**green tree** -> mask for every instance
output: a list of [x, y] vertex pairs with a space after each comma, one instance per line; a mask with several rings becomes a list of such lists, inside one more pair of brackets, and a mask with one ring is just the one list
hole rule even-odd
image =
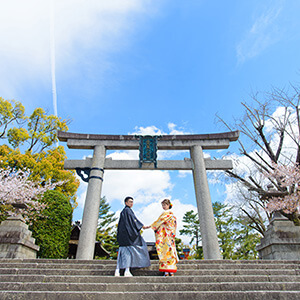
[[215, 220], [216, 227], [219, 243], [220, 249], [221, 247], [221, 252], [223, 259], [229, 259], [233, 257], [234, 247], [235, 247], [234, 234], [234, 225], [235, 221], [231, 213], [231, 209], [226, 204], [218, 202], [213, 202], [213, 209]]
[[65, 183], [56, 189], [67, 195], [75, 208], [76, 206], [76, 192], [80, 182], [76, 178], [74, 171], [68, 171], [64, 170], [64, 161], [66, 157], [63, 146], [56, 146], [57, 138], [57, 130], [68, 130], [68, 120], [63, 120], [53, 115], [47, 115], [42, 108], [36, 108], [31, 115], [26, 116], [24, 106], [19, 102], [12, 100], [5, 100], [0, 97], [0, 138], [8, 142], [0, 146], [0, 168], [5, 169], [8, 167], [18, 170], [30, 170], [30, 179], [35, 182], [47, 181], [50, 179], [52, 183], [63, 181]]
[[[234, 217], [232, 212], [233, 208], [224, 203], [217, 202], [213, 203], [213, 208], [217, 233], [221, 254], [224, 259], [256, 259], [257, 257], [256, 245], [258, 244], [261, 237], [260, 235], [254, 232], [253, 228], [247, 223], [247, 219], [240, 217]], [[192, 237], [190, 243], [191, 244], [196, 240], [201, 241], [201, 236], [199, 224], [198, 214], [191, 211], [187, 211], [183, 218], [184, 229], [180, 230], [180, 234], [188, 235]], [[197, 259], [203, 258], [203, 249], [196, 242], [192, 247], [194, 252], [193, 257]]]
[[199, 245], [199, 243], [201, 239], [200, 227], [199, 222], [198, 213], [196, 213], [192, 209], [191, 211], [187, 211], [183, 217], [183, 222], [185, 223], [182, 230], [180, 230], [180, 234], [182, 235], [186, 235], [191, 236], [190, 244], [191, 243], [195, 240], [197, 248]]
[[24, 144], [24, 151], [30, 151], [33, 153], [41, 152], [50, 147], [56, 142], [58, 142], [57, 135], [57, 130], [67, 131], [68, 120], [63, 120], [53, 115], [47, 115], [45, 111], [41, 108], [37, 108], [28, 116], [25, 115], [25, 108], [21, 103], [13, 100], [5, 100], [0, 97], [0, 138], [7, 140], [9, 145], [14, 149], [18, 148]]
[[107, 201], [105, 196], [100, 199], [99, 217], [98, 221], [99, 220], [98, 228], [102, 230], [105, 229], [111, 230], [113, 227], [113, 223], [115, 223], [117, 219], [114, 212], [110, 212], [111, 207]]
[[[9, 167], [16, 170], [25, 170], [30, 172], [29, 180], [33, 181], [34, 183], [44, 185], [49, 179], [53, 184], [61, 181], [65, 182], [41, 200], [48, 205], [37, 222], [30, 220], [33, 235], [41, 247], [39, 257], [58, 258], [66, 257], [68, 250], [68, 246], [73, 208], [77, 207], [76, 198], [76, 192], [79, 185], [79, 181], [76, 177], [74, 171], [70, 171], [64, 170], [64, 161], [66, 157], [64, 147], [56, 145], [57, 140], [57, 131], [62, 130], [67, 131], [68, 120], [63, 120], [53, 115], [49, 115], [41, 108], [37, 108], [28, 116], [26, 116], [24, 106], [19, 102], [12, 100], [5, 100], [0, 97], [0, 137], [3, 141], [0, 147], [0, 168], [5, 169]], [[0, 205], [0, 219], [4, 220], [7, 216], [7, 207]]]
[[253, 229], [249, 226], [249, 219], [239, 216], [235, 218], [232, 212], [234, 207], [220, 202], [216, 202], [212, 204], [214, 213], [217, 232], [221, 252], [223, 259], [257, 259], [257, 255], [256, 246], [259, 242], [261, 237], [258, 233], [255, 233]]
[[179, 254], [183, 252], [184, 245], [182, 241], [182, 239], [178, 238], [175, 237], [175, 241], [176, 249], [177, 253]]
[[72, 207], [69, 201], [69, 199], [60, 192], [55, 190], [53, 191], [47, 191], [41, 201], [47, 205], [43, 212], [43, 216], [37, 217], [34, 223], [29, 227], [33, 234], [33, 236], [36, 240], [36, 244], [41, 247], [37, 255], [41, 258], [67, 258], [69, 249], [69, 243], [71, 231], [72, 213]]
[[179, 231], [181, 235], [186, 235], [191, 237], [190, 244], [192, 244], [195, 240], [195, 244], [196, 250], [195, 249], [196, 254], [195, 258], [199, 259], [203, 258], [201, 256], [201, 252], [199, 244], [201, 240], [200, 226], [199, 222], [198, 213], [196, 213], [192, 209], [191, 211], [187, 211], [183, 217], [183, 223], [184, 223], [183, 227], [184, 228]]
[[66, 158], [64, 148], [61, 146], [38, 153], [33, 154], [29, 151], [27, 151], [23, 154], [19, 149], [13, 149], [6, 145], [2, 145], [0, 148], [0, 168], [5, 169], [8, 167], [18, 170], [29, 170], [30, 174], [29, 179], [35, 182], [41, 182], [50, 180], [53, 184], [62, 181], [65, 183], [55, 188], [60, 191], [69, 198], [74, 208], [77, 206], [76, 197], [76, 192], [79, 185], [79, 181], [75, 176], [75, 172], [64, 170], [64, 161]]
[[24, 114], [25, 113], [25, 109], [23, 105], [19, 102], [17, 102], [14, 100], [4, 100], [1, 96], [0, 98], [0, 138], [3, 139], [7, 138], [6, 134], [8, 129], [11, 125], [16, 124], [20, 126], [24, 124], [26, 118]]
[[250, 260], [258, 258], [258, 253], [256, 249], [256, 245], [258, 245], [262, 236], [249, 225], [249, 219], [244, 216], [240, 216], [236, 219], [237, 227], [235, 230], [235, 234], [234, 238], [235, 242], [235, 247], [232, 259]]
[[114, 212], [111, 212], [111, 207], [107, 201], [105, 197], [103, 197], [100, 201], [99, 215], [97, 232], [96, 235], [96, 240], [101, 242], [101, 244], [107, 251], [111, 253], [111, 257], [115, 259], [117, 258], [117, 254], [116, 250], [118, 249], [117, 238], [117, 233], [116, 229], [117, 229], [116, 221], [117, 219]]

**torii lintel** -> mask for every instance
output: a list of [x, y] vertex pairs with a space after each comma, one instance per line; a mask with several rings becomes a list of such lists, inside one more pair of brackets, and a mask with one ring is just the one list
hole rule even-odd
[[[232, 131], [230, 132], [206, 134], [172, 135], [160, 135], [157, 144], [158, 150], [188, 150], [195, 146], [200, 146], [204, 149], [228, 149], [230, 142], [238, 140], [239, 135], [239, 131]], [[114, 135], [92, 134], [71, 133], [69, 132], [58, 131], [57, 135], [59, 140], [63, 142], [67, 142], [67, 146], [72, 149], [93, 149], [95, 146], [102, 145], [109, 150], [135, 150], [139, 149], [139, 138], [135, 135]]]

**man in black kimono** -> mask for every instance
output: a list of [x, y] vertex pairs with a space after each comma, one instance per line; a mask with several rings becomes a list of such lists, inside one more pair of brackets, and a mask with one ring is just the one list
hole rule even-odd
[[146, 243], [145, 242], [140, 233], [140, 230], [144, 227], [142, 223], [137, 219], [134, 213], [131, 209], [133, 205], [133, 197], [126, 197], [124, 201], [125, 202], [125, 206], [121, 213], [118, 225], [117, 236], [117, 240], [119, 244], [119, 249], [117, 263], [117, 267], [115, 272], [115, 276], [120, 276], [120, 269], [125, 269], [124, 276], [133, 276], [130, 272], [130, 268], [141, 268], [150, 266], [150, 261]]

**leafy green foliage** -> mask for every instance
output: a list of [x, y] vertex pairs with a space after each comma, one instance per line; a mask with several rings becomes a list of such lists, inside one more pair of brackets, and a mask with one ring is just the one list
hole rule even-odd
[[195, 239], [196, 243], [196, 246], [199, 246], [200, 238], [201, 234], [200, 231], [200, 227], [199, 220], [197, 212], [196, 213], [192, 210], [187, 212], [186, 212], [183, 218], [183, 222], [186, 223], [183, 225], [183, 229], [179, 231], [181, 235], [186, 235], [191, 236], [190, 244], [191, 242], [192, 244]]
[[[13, 100], [5, 100], [0, 97], [0, 138], [5, 142], [0, 147], [0, 168], [5, 169], [9, 167], [16, 170], [26, 170], [30, 172], [29, 180], [43, 184], [49, 180], [53, 183], [63, 181], [64, 183], [56, 188], [56, 190], [45, 193], [44, 197], [41, 201], [47, 203], [47, 209], [44, 210], [42, 216], [36, 216], [30, 222], [32, 231], [37, 243], [41, 248], [39, 252], [39, 257], [52, 258], [63, 258], [67, 257], [68, 251], [68, 244], [70, 235], [72, 214], [73, 208], [77, 207], [76, 198], [76, 192], [80, 182], [76, 179], [75, 172], [64, 170], [64, 161], [66, 157], [64, 148], [55, 144], [58, 141], [57, 136], [57, 130], [68, 131], [67, 120], [63, 120], [53, 115], [49, 115], [41, 108], [37, 108], [28, 116], [25, 115], [25, 108], [21, 103]], [[0, 205], [0, 220], [6, 219], [8, 208], [4, 205]]]
[[29, 135], [26, 129], [22, 128], [17, 128], [15, 127], [8, 130], [8, 141], [11, 146], [15, 149], [16, 148], [20, 145], [24, 143], [25, 141], [29, 139]]
[[113, 226], [112, 223], [116, 222], [117, 219], [114, 212], [110, 212], [110, 210], [111, 208], [104, 195], [104, 197], [100, 199], [99, 218], [99, 223], [98, 228], [109, 230], [112, 230]]
[[67, 120], [61, 120], [57, 117], [53, 115], [46, 115], [44, 110], [41, 108], [36, 108], [33, 113], [29, 116], [28, 120], [27, 129], [29, 136], [28, 142], [29, 146], [28, 150], [31, 151], [39, 149], [39, 152], [45, 150], [43, 149], [48, 148], [57, 141], [57, 130], [61, 130], [65, 131], [68, 130], [67, 124]]
[[13, 149], [6, 145], [2, 145], [0, 148], [0, 168], [5, 169], [8, 167], [18, 170], [30, 170], [30, 179], [35, 182], [47, 181], [50, 179], [53, 184], [60, 181], [65, 181], [61, 186], [56, 187], [56, 190], [60, 191], [69, 198], [74, 208], [77, 206], [76, 199], [76, 192], [79, 185], [79, 181], [75, 176], [75, 172], [64, 170], [64, 161], [66, 157], [64, 148], [61, 146], [38, 153], [32, 154], [31, 151], [26, 151], [23, 155], [19, 149]]
[[180, 230], [180, 234], [184, 235], [191, 236], [190, 244], [192, 244], [195, 240], [195, 244], [193, 248], [193, 253], [192, 257], [196, 259], [202, 259], [203, 257], [203, 252], [202, 248], [199, 244], [201, 240], [200, 226], [199, 222], [198, 213], [196, 212], [192, 211], [194, 210], [186, 212], [186, 213], [183, 218], [183, 222], [185, 223], [182, 230]]
[[[219, 242], [220, 249], [223, 259], [257, 259], [258, 255], [257, 256], [256, 246], [259, 242], [261, 237], [259, 234], [255, 233], [251, 225], [247, 223], [247, 219], [240, 217], [234, 218], [232, 212], [231, 213], [232, 208], [225, 204], [218, 202], [213, 203], [213, 208], [217, 233]], [[201, 236], [199, 223], [198, 214], [193, 211], [187, 211], [183, 218], [184, 225], [182, 230], [180, 230], [180, 234], [191, 236], [190, 245], [195, 241], [197, 242], [192, 246], [193, 254], [193, 258], [199, 259], [203, 258], [203, 251], [199, 244], [201, 240]]]
[[75, 171], [68, 171], [64, 170], [64, 161], [66, 157], [63, 146], [55, 146], [57, 140], [57, 130], [68, 130], [67, 124], [68, 120], [63, 120], [53, 115], [47, 115], [42, 108], [36, 108], [29, 117], [25, 115], [25, 108], [21, 103], [13, 100], [5, 100], [0, 97], [0, 138], [5, 139], [8, 143], [0, 146], [0, 168], [5, 169], [8, 167], [18, 170], [30, 170], [30, 180], [35, 181], [47, 181], [50, 179], [52, 183], [63, 181], [65, 183], [56, 189], [60, 191], [69, 197], [75, 208], [77, 205], [75, 195], [80, 182], [76, 179]]
[[216, 228], [218, 236], [219, 244], [221, 249], [221, 253], [224, 259], [228, 259], [232, 258], [234, 250], [235, 245], [234, 236], [234, 226], [235, 221], [231, 213], [231, 208], [228, 208], [226, 204], [218, 202], [213, 203], [213, 208], [215, 219]]
[[204, 258], [203, 251], [203, 247], [201, 246], [196, 247], [196, 244], [193, 245], [189, 247], [185, 247], [187, 248], [191, 248], [190, 249], [189, 259], [202, 259]]
[[181, 239], [175, 237], [175, 240], [176, 250], [178, 254], [183, 252], [184, 245]]
[[41, 201], [45, 203], [47, 206], [43, 213], [43, 217], [38, 217], [30, 227], [37, 244], [41, 247], [37, 255], [41, 258], [67, 258], [69, 247], [69, 243], [71, 231], [72, 211], [72, 207], [67, 197], [58, 191], [47, 191]]
[[0, 222], [1, 222], [7, 219], [8, 215], [9, 216], [7, 212], [10, 207], [8, 206], [10, 205], [0, 205]]
[[250, 227], [251, 223], [247, 217], [243, 216], [239, 216], [237, 222], [237, 223], [241, 225], [239, 226], [235, 229], [235, 237], [236, 244], [235, 251], [233, 255], [233, 259], [257, 259], [258, 255], [258, 253], [255, 247], [257, 245], [260, 243], [261, 235], [257, 233], [254, 229]]
[[19, 125], [23, 124], [25, 119], [26, 119], [24, 115], [25, 111], [25, 110], [24, 106], [19, 102], [14, 101], [16, 100], [4, 100], [1, 96], [0, 99], [0, 138], [6, 138], [6, 133], [10, 125], [14, 124], [15, 123]]
[[30, 151], [33, 153], [38, 153], [50, 148], [56, 142], [58, 142], [57, 135], [57, 130], [67, 131], [68, 129], [67, 125], [69, 121], [67, 120], [63, 120], [53, 115], [47, 115], [45, 111], [41, 108], [36, 108], [29, 117], [25, 115], [25, 108], [21, 103], [13, 100], [5, 100], [0, 97], [0, 138], [7, 139], [8, 143], [15, 149], [23, 145], [24, 145], [25, 151]]

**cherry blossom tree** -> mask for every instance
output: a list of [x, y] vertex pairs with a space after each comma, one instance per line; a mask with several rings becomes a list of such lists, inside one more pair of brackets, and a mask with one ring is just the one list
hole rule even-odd
[[270, 212], [279, 211], [288, 218], [291, 214], [296, 225], [300, 225], [299, 219], [300, 211], [300, 173], [299, 166], [296, 162], [295, 164], [285, 165], [272, 164], [273, 169], [267, 173], [264, 173], [267, 178], [273, 183], [272, 187], [269, 190], [268, 196], [268, 200], [266, 203], [266, 210]]
[[16, 170], [9, 168], [5, 169], [0, 169], [0, 206], [5, 206], [5, 210], [8, 215], [12, 215], [21, 214], [27, 222], [33, 219], [35, 215], [37, 216], [42, 214], [43, 209], [45, 208], [45, 204], [39, 201], [39, 200], [43, 195], [46, 191], [54, 189], [57, 185], [61, 185], [62, 182], [55, 183], [47, 182], [35, 182], [29, 179], [30, 174], [29, 171]]
[[298, 189], [299, 179], [300, 149], [300, 87], [290, 85], [290, 88], [282, 89], [273, 88], [270, 93], [253, 93], [251, 102], [242, 102], [245, 112], [244, 116], [235, 120], [232, 126], [217, 116], [218, 120], [230, 130], [239, 129], [241, 133], [239, 141], [240, 149], [240, 155], [230, 155], [234, 163], [234, 169], [226, 172], [230, 179], [230, 183], [226, 186], [228, 197], [227, 201], [235, 204], [240, 213], [248, 218], [252, 227], [263, 235], [266, 229], [266, 221], [271, 220], [273, 211], [278, 211], [293, 221], [296, 225], [300, 225], [299, 200], [299, 193]]

